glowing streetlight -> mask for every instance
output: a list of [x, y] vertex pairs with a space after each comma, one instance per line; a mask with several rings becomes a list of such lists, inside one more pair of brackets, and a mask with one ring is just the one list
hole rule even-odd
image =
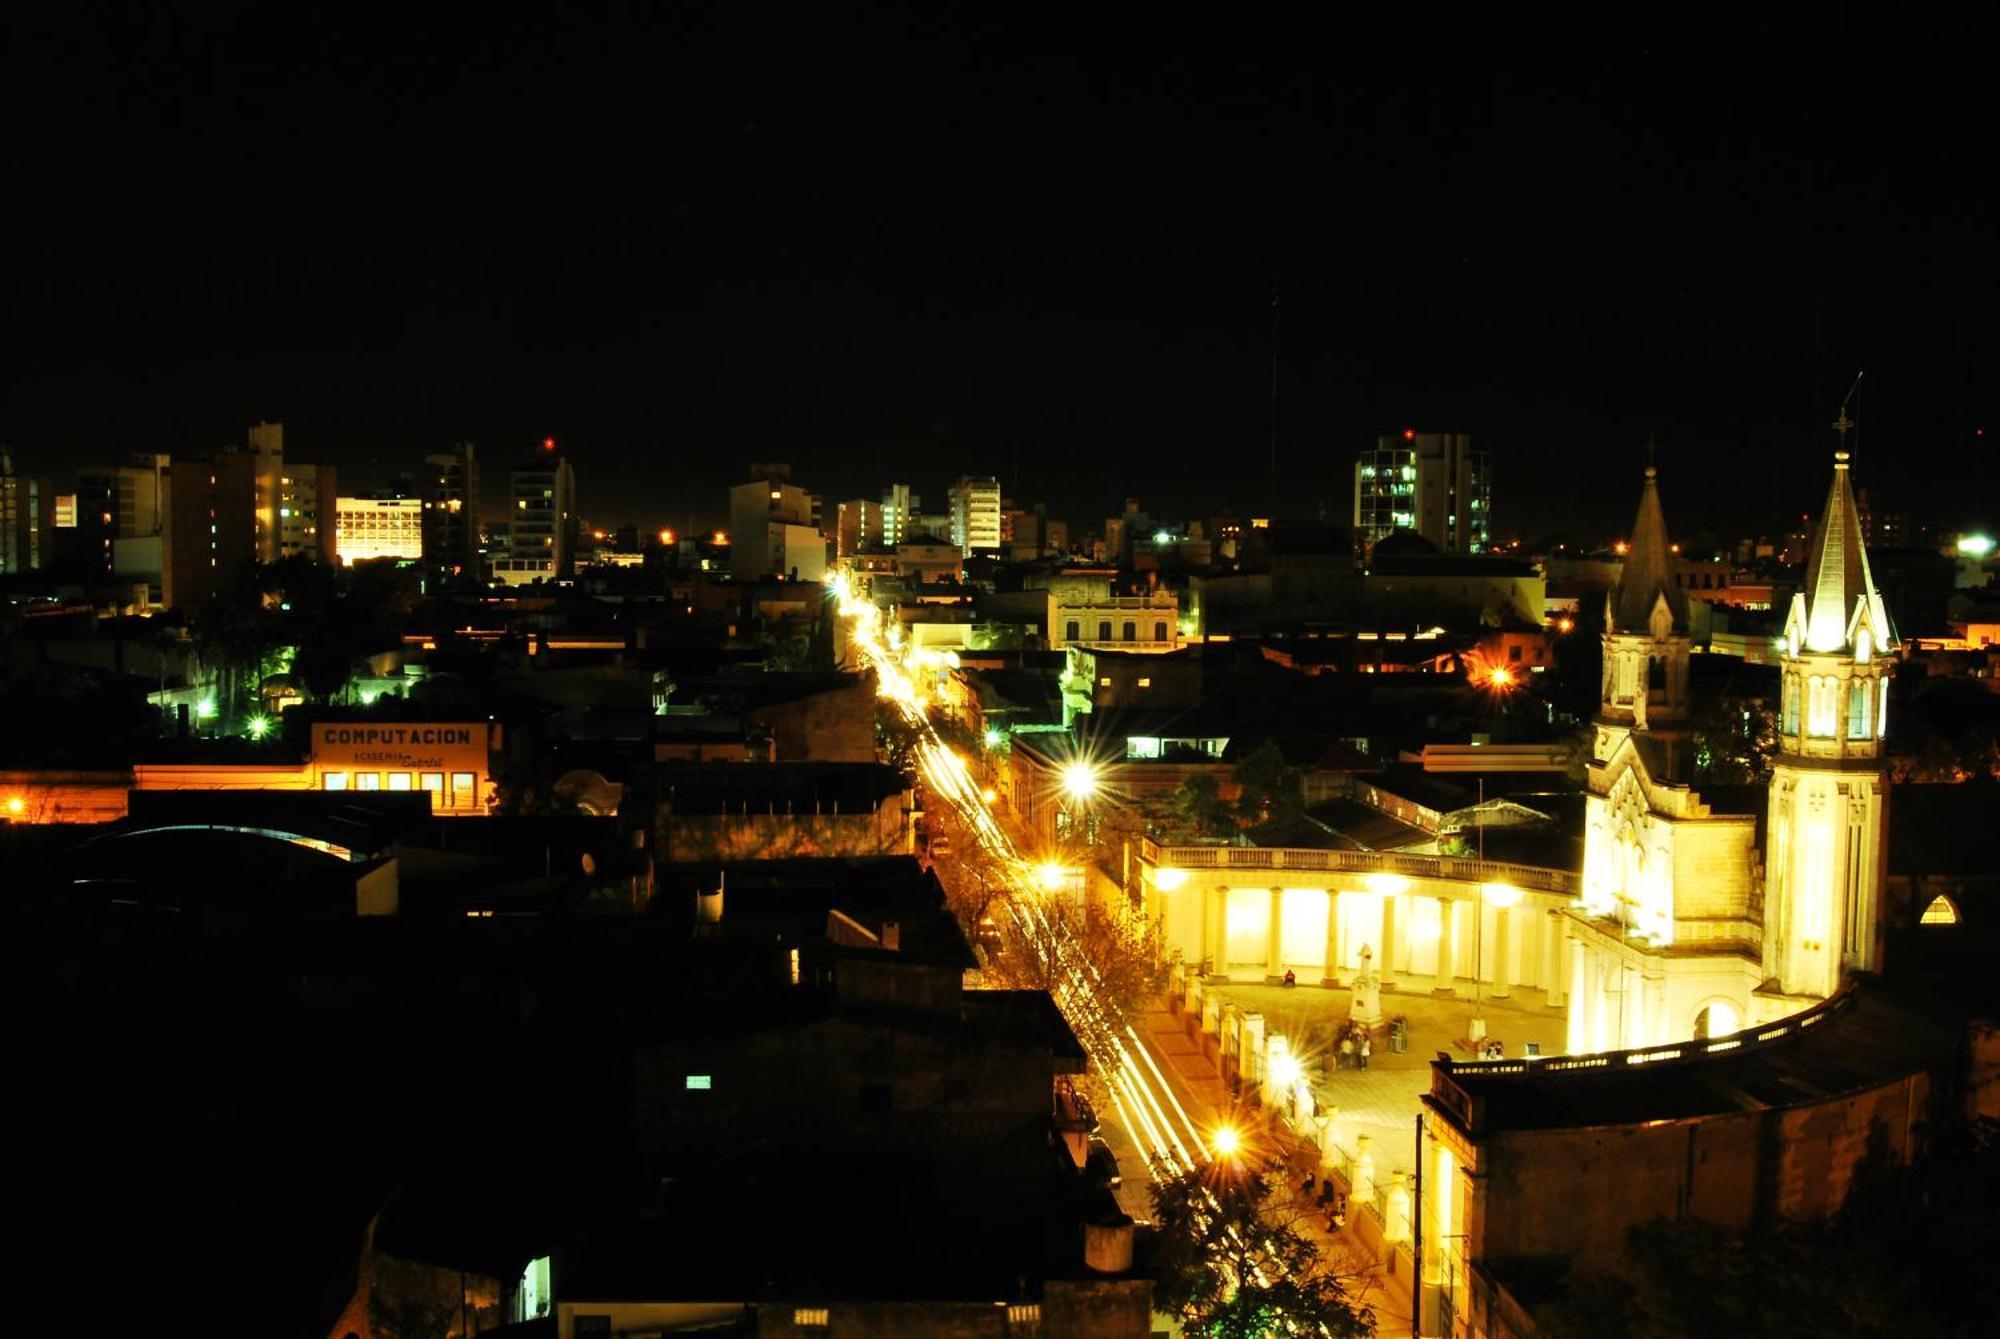
[[1072, 799], [1087, 800], [1095, 796], [1099, 788], [1099, 779], [1096, 769], [1089, 763], [1080, 759], [1064, 765], [1061, 774], [1061, 790]]
[[271, 725], [271, 719], [267, 716], [260, 714], [249, 718], [246, 724], [247, 734], [254, 740], [262, 740], [267, 734]]
[[1169, 893], [1177, 891], [1187, 884], [1189, 876], [1187, 869], [1173, 867], [1165, 867], [1154, 870], [1153, 880], [1159, 891]]
[[1046, 862], [1036, 867], [1036, 879], [1043, 891], [1052, 893], [1058, 891], [1067, 879], [1067, 869], [1057, 862]]
[[1210, 1142], [1213, 1153], [1220, 1158], [1233, 1158], [1242, 1150], [1242, 1135], [1233, 1125], [1221, 1125], [1212, 1132]]
[[1303, 1078], [1304, 1070], [1297, 1058], [1286, 1052], [1274, 1057], [1270, 1064], [1270, 1079], [1276, 1087], [1288, 1091], [1295, 1087]]
[[197, 719], [211, 719], [217, 714], [217, 705], [214, 697], [205, 697], [196, 702], [195, 711]]
[[984, 743], [989, 750], [999, 747], [1004, 737], [1002, 732], [996, 728], [987, 728], [984, 733]]
[[1513, 673], [1506, 665], [1492, 667], [1488, 673], [1488, 680], [1491, 686], [1497, 689], [1503, 689], [1509, 687], [1513, 684]]
[[1516, 905], [1521, 901], [1523, 894], [1521, 890], [1509, 884], [1494, 882], [1489, 882], [1482, 885], [1482, 896], [1487, 903], [1499, 908], [1509, 908]]
[[9, 796], [6, 802], [6, 807], [9, 814], [15, 816], [21, 815], [25, 810], [25, 801], [20, 795]]

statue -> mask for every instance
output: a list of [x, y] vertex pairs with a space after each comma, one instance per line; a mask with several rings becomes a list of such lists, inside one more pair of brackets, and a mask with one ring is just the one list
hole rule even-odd
[[1372, 968], [1372, 948], [1364, 944], [1360, 953], [1360, 968], [1353, 982], [1350, 1018], [1354, 1021], [1370, 1027], [1380, 1023], [1383, 1017], [1380, 999], [1380, 978]]

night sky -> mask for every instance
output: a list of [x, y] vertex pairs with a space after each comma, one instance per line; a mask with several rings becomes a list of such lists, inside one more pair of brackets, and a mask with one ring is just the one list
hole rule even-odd
[[1996, 423], [1996, 103], [1988, 33], [1968, 20], [1911, 32], [1888, 6], [1830, 14], [1803, 28], [1731, 10], [1651, 32], [1508, 25], [1475, 31], [1427, 9], [1406, 29], [1169, 26], [1143, 10], [1126, 27], [1082, 29], [1068, 10], [811, 20], [785, 8], [658, 6], [594, 18], [389, 12], [373, 27], [350, 10], [189, 20], [158, 12], [96, 25], [66, 17], [6, 33], [5, 363], [0, 432], [25, 469], [57, 472], [140, 448], [182, 452], [237, 442], [257, 417], [286, 421], [290, 456], [340, 465], [344, 490], [390, 484], [425, 451], [472, 439], [496, 489], [511, 458], [550, 433], [575, 457], [585, 511], [596, 523], [709, 521], [746, 461], [781, 459], [829, 502], [906, 479], [935, 499], [958, 472], [997, 472], [1012, 497], [1090, 520], [1130, 493], [1168, 514], [1268, 508], [1272, 292], [1280, 296], [1280, 455], [1286, 511], [1346, 518], [1353, 452], [1380, 431], [1461, 429], [1494, 451], [1501, 531], [1611, 533], [1628, 521], [1649, 434], [1658, 438], [1669, 522], [1677, 532], [1763, 530], [1824, 496], [1831, 418], [1862, 367], [1858, 483], [1949, 524], [1992, 509], [2000, 469], [1977, 460]]

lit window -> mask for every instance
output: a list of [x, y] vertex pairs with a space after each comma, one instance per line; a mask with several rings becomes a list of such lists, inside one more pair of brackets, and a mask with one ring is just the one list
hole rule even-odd
[[356, 773], [354, 789], [361, 791], [379, 791], [381, 787], [381, 774], [373, 772]]
[[1142, 688], [1148, 688], [1152, 685], [1149, 677], [1142, 677], [1137, 680], [1137, 687]]
[[1946, 896], [1940, 895], [1932, 900], [1925, 908], [1920, 918], [1920, 923], [1924, 925], [1953, 925], [1958, 923], [1958, 914], [1955, 907]]
[[435, 794], [441, 794], [444, 788], [444, 775], [440, 772], [425, 772], [420, 775], [420, 786], [422, 790]]
[[349, 778], [347, 772], [328, 772], [323, 775], [323, 789], [330, 791], [343, 791], [347, 789]]
[[476, 790], [477, 784], [475, 774], [471, 772], [453, 772], [451, 780], [452, 790], [459, 803], [473, 803], [477, 801]]

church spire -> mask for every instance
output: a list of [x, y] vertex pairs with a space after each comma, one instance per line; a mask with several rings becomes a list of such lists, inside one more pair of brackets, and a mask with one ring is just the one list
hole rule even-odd
[[[1812, 653], [1838, 653], [1850, 651], [1864, 626], [1875, 649], [1894, 645], [1894, 634], [1883, 601], [1873, 582], [1864, 545], [1859, 512], [1851, 488], [1848, 450], [1836, 450], [1833, 482], [1810, 546], [1804, 586], [1794, 599], [1787, 627], [1788, 640], [1796, 636], [1795, 644]], [[1849, 423], [1844, 412], [1834, 426], [1844, 442]]]
[[1661, 598], [1665, 598], [1673, 631], [1686, 632], [1688, 624], [1687, 598], [1673, 581], [1669, 544], [1656, 484], [1657, 467], [1650, 463], [1645, 468], [1643, 493], [1628, 543], [1622, 574], [1611, 596], [1608, 630], [1643, 634], [1651, 629], [1653, 611]]

